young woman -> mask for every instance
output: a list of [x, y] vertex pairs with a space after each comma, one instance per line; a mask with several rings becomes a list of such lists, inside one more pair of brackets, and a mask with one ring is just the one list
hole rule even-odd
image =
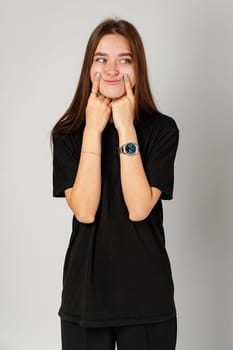
[[79, 81], [73, 100], [65, 113], [54, 126], [51, 133], [53, 148], [53, 197], [66, 197], [67, 204], [73, 212], [72, 231], [64, 263], [62, 299], [59, 314], [61, 321], [62, 350], [114, 350], [116, 341], [118, 350], [139, 349], [174, 350], [176, 345], [177, 323], [172, 274], [169, 260], [165, 246], [162, 200], [173, 199], [174, 163], [178, 144], [179, 130], [174, 119], [159, 112], [153, 100], [149, 85], [145, 55], [141, 38], [135, 27], [127, 21], [110, 19], [99, 24], [89, 38]]

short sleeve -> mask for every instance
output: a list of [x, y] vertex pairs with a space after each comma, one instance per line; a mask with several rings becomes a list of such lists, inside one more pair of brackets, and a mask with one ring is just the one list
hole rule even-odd
[[65, 197], [64, 189], [65, 189], [73, 186], [75, 179], [77, 171], [80, 154], [80, 144], [78, 134], [54, 134], [53, 137], [53, 197]]
[[161, 199], [169, 200], [173, 198], [174, 178], [174, 165], [179, 139], [179, 130], [177, 126], [175, 121], [170, 117], [167, 122], [163, 124], [158, 133], [156, 132], [156, 137], [152, 138], [151, 143], [147, 157], [146, 171], [149, 183], [153, 187], [157, 187], [162, 191], [161, 195]]

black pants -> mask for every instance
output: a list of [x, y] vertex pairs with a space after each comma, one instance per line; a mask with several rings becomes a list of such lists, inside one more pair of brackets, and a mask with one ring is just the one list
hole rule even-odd
[[62, 320], [61, 321], [62, 350], [142, 350], [175, 350], [177, 337], [177, 319], [175, 316], [173, 319], [158, 323], [151, 323], [139, 325], [131, 325], [115, 327], [98, 327], [94, 328], [90, 327], [82, 327], [78, 324]]

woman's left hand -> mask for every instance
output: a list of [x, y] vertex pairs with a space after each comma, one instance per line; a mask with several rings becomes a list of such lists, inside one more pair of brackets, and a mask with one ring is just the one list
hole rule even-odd
[[135, 116], [135, 99], [131, 85], [130, 79], [129, 79], [128, 75], [124, 75], [125, 90], [126, 92], [124, 96], [118, 99], [111, 102], [112, 114], [113, 121], [116, 128], [118, 132], [121, 132], [126, 129], [133, 126], [133, 124]]

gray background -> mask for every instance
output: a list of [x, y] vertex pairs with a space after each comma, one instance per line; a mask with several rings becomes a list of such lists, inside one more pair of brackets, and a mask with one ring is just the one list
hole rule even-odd
[[175, 284], [175, 295], [178, 314], [177, 350], [229, 350], [233, 348], [232, 267], [232, 231], [230, 227], [232, 216], [232, 86], [233, 82], [232, 63], [232, 32], [233, 14], [232, 1], [183, 0], [171, 1], [105, 1], [91, 2], [45, 0], [35, 1], [10, 1], [0, 3], [1, 68], [1, 163], [1, 178], [0, 195], [1, 201], [0, 284], [0, 350], [60, 350], [60, 326], [57, 311], [60, 303], [61, 283], [63, 263], [71, 231], [72, 214], [64, 199], [52, 199], [52, 160], [49, 145], [49, 131], [70, 103], [77, 83], [86, 43], [90, 33], [97, 24], [108, 16], [119, 16], [134, 23], [143, 37], [148, 61], [150, 79], [155, 98], [161, 111], [174, 117], [180, 129], [180, 140], [176, 163], [174, 201], [164, 202], [164, 211], [167, 247], [171, 262]]

